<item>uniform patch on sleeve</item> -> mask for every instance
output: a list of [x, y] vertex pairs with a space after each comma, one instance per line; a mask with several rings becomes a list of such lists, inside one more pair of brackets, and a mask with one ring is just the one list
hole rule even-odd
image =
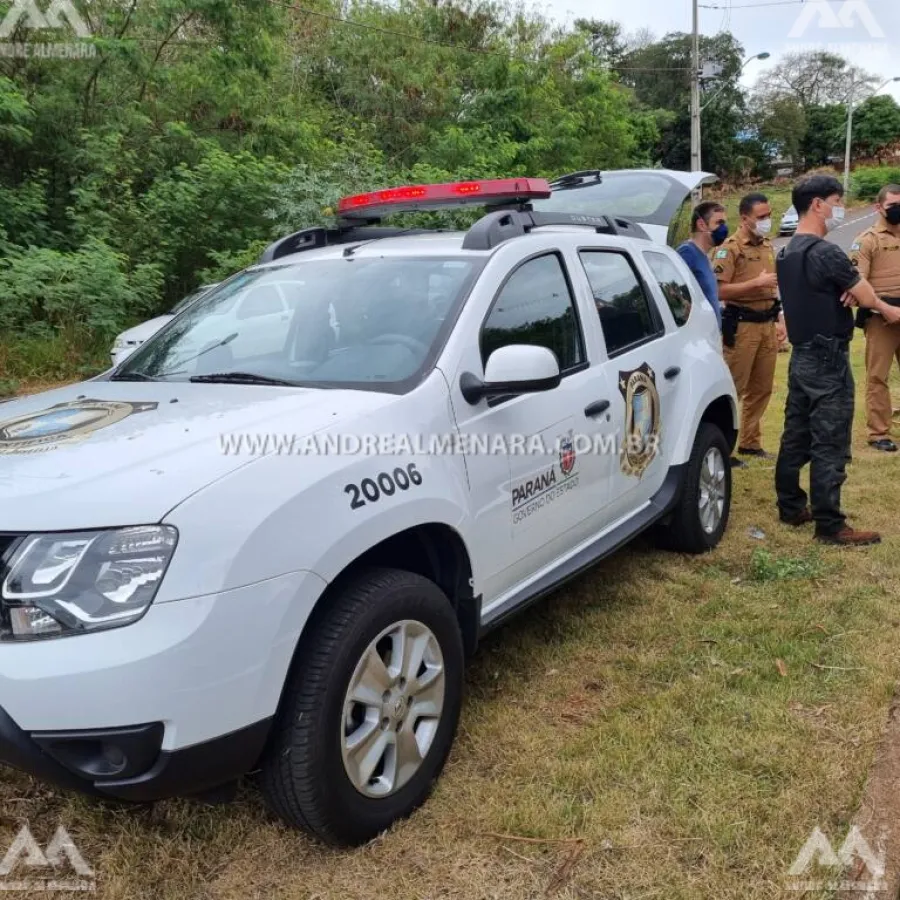
[[850, 250], [852, 252], [861, 250], [861, 246], [860, 242], [857, 241], [852, 244]]
[[728, 250], [719, 249], [715, 255], [715, 259], [727, 259], [729, 254]]

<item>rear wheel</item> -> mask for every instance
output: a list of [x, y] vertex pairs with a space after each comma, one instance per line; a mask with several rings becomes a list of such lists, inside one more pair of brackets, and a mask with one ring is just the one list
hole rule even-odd
[[411, 813], [427, 799], [447, 759], [456, 732], [461, 706], [463, 675], [463, 645], [457, 619], [446, 596], [431, 581], [409, 572], [382, 569], [366, 572], [337, 596], [302, 648], [300, 661], [292, 674], [273, 740], [261, 769], [262, 791], [270, 809], [288, 824], [311, 832], [329, 844], [348, 846], [366, 842]]
[[728, 444], [720, 429], [711, 423], [703, 422], [698, 430], [687, 469], [680, 499], [668, 525], [658, 530], [660, 542], [665, 548], [680, 552], [696, 554], [710, 551], [720, 543], [726, 529], [730, 513], [732, 486], [732, 475], [729, 462], [730, 454]]

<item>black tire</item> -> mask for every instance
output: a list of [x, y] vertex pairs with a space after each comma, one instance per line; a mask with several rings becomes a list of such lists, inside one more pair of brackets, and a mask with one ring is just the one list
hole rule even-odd
[[[696, 436], [677, 505], [668, 524], [658, 529], [657, 534], [660, 545], [666, 549], [681, 553], [699, 554], [711, 551], [719, 544], [727, 528], [729, 518], [732, 494], [732, 477], [729, 445], [721, 430], [711, 423], [702, 422]], [[715, 449], [720, 455], [724, 470], [724, 506], [717, 526], [709, 532], [704, 528], [700, 513], [701, 473], [708, 453]]]
[[[261, 765], [260, 787], [269, 809], [288, 825], [305, 830], [326, 843], [337, 846], [357, 846], [375, 838], [398, 820], [406, 818], [427, 800], [445, 764], [455, 737], [462, 703], [464, 657], [462, 637], [456, 616], [445, 594], [433, 582], [412, 573], [390, 569], [370, 569], [348, 583], [330, 603], [301, 646], [287, 684], [271, 741]], [[408, 619], [423, 624], [433, 633], [441, 652], [445, 674], [443, 707], [430, 747], [414, 776], [395, 793], [375, 799], [358, 791], [346, 771], [342, 755], [345, 698], [353, 673], [369, 645], [387, 628]]]

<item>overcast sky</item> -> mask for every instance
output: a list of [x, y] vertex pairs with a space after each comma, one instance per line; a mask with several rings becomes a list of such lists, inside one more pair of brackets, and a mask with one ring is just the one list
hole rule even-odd
[[[885, 79], [900, 75], [900, 2], [896, 0], [700, 0], [700, 32], [710, 37], [723, 30], [730, 30], [743, 46], [747, 57], [767, 50], [773, 55], [768, 61], [752, 61], [745, 70], [744, 83], [750, 86], [785, 53], [816, 48], [829, 49]], [[673, 31], [690, 32], [692, 25], [692, 0], [539, 0], [538, 5], [557, 21], [570, 23], [580, 17], [620, 21], [629, 33], [647, 27], [658, 37]], [[899, 81], [882, 89], [900, 101]]]

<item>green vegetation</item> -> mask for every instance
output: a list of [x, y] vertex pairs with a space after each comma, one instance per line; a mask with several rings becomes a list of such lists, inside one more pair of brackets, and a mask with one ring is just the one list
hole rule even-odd
[[900, 166], [896, 167], [869, 167], [857, 169], [852, 175], [852, 186], [855, 196], [860, 200], [875, 200], [881, 188], [890, 183], [900, 184]]
[[[627, 35], [616, 23], [584, 19], [560, 28], [511, 0], [355, 0], [341, 5], [325, 0], [304, 7], [277, 0], [75, 0], [91, 36], [77, 40], [86, 53], [74, 60], [0, 52], [0, 390], [33, 378], [78, 377], [120, 329], [166, 310], [201, 283], [225, 277], [253, 260], [269, 240], [311, 224], [325, 222], [342, 194], [399, 183], [517, 175], [551, 177], [574, 169], [642, 166], [689, 167], [689, 36]], [[705, 88], [704, 165], [732, 187], [773, 178], [773, 158], [787, 155], [801, 165], [818, 165], [838, 148], [845, 110], [840, 103], [851, 69], [840, 57], [812, 53], [789, 58], [752, 94], [742, 90], [738, 77], [747, 52], [729, 32], [702, 39], [702, 55], [720, 64], [720, 76]], [[896, 137], [900, 108], [890, 98], [875, 97], [857, 109], [857, 152], [878, 153]], [[75, 40], [66, 22], [56, 34], [32, 30], [21, 16], [3, 48], [46, 40]], [[859, 177], [861, 196], [870, 197], [879, 172]], [[0, 0], [0, 19], [11, 10], [11, 0]]]
[[811, 579], [820, 577], [824, 574], [822, 561], [819, 555], [810, 552], [800, 558], [780, 556], [765, 550], [757, 549], [753, 552], [750, 562], [750, 577], [753, 582], [766, 582], [796, 579]]

